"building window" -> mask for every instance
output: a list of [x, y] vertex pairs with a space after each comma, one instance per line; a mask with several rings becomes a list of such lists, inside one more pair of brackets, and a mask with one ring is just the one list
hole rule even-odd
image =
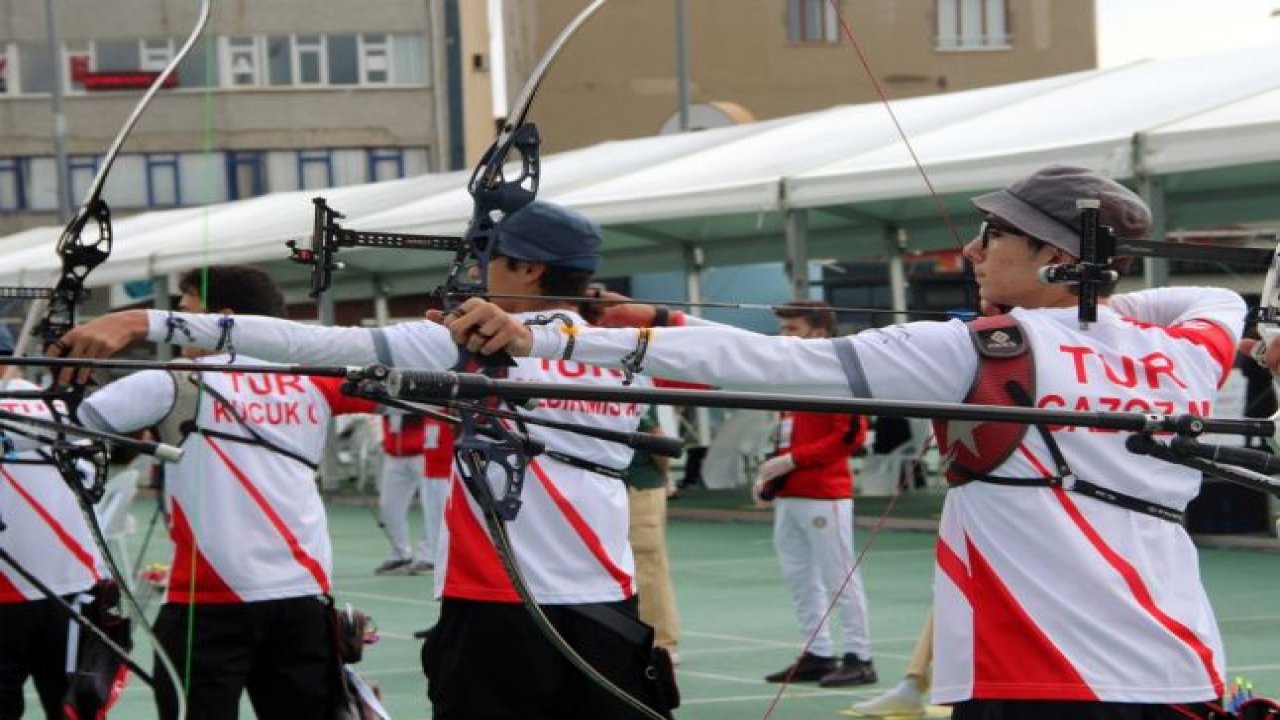
[[293, 40], [293, 62], [295, 70], [294, 84], [303, 86], [310, 85], [327, 85], [327, 69], [325, 35], [294, 35]]
[[63, 50], [64, 91], [69, 93], [76, 92], [84, 92], [83, 80], [85, 73], [96, 71], [94, 46], [92, 40], [78, 43], [65, 43]]
[[1008, 31], [1007, 0], [937, 0], [937, 50], [1009, 49], [1013, 41]]
[[75, 202], [87, 196], [89, 188], [98, 172], [100, 159], [96, 154], [86, 156], [72, 156], [67, 159], [69, 192]]
[[357, 85], [360, 81], [358, 50], [358, 43], [356, 35], [331, 35], [327, 37], [328, 66], [329, 70], [328, 81], [330, 85]]
[[831, 0], [788, 0], [788, 39], [794, 43], [839, 43], [839, 16], [831, 5]]
[[16, 94], [18, 90], [14, 69], [16, 65], [13, 61], [15, 54], [15, 46], [9, 43], [0, 43], [0, 94]]
[[157, 72], [164, 70], [175, 54], [174, 40], [166, 38], [159, 39], [144, 39], [139, 41], [140, 57], [139, 69], [146, 71]]
[[367, 180], [371, 182], [403, 178], [405, 174], [405, 160], [403, 151], [398, 149], [382, 148], [372, 148], [367, 151]]
[[221, 75], [224, 86], [237, 87], [258, 86], [263, 84], [264, 66], [264, 38], [257, 36], [231, 36], [222, 38]]
[[330, 152], [322, 150], [320, 151], [299, 151], [297, 155], [297, 165], [298, 189], [304, 189], [330, 188], [334, 186], [334, 175], [332, 159]]
[[386, 34], [364, 34], [359, 37], [359, 48], [360, 80], [361, 84], [372, 85], [388, 84], [391, 80], [390, 63], [390, 43]]
[[175, 154], [146, 154], [145, 159], [147, 195], [147, 205], [153, 207], [159, 206], [166, 207], [182, 205], [181, 179], [179, 171], [179, 157]]
[[28, 170], [27, 158], [17, 157], [6, 157], [0, 156], [0, 210], [11, 211], [24, 210], [28, 208], [26, 193]]
[[261, 152], [227, 151], [226, 157], [227, 199], [232, 200], [259, 196], [264, 193], [266, 185], [263, 157]]

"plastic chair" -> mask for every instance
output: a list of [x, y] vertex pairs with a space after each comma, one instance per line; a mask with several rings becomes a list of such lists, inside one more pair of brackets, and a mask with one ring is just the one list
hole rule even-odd
[[109, 548], [113, 551], [121, 572], [131, 588], [136, 584], [128, 550], [128, 537], [135, 529], [134, 519], [130, 513], [131, 504], [137, 492], [140, 474], [137, 469], [130, 468], [120, 472], [108, 480], [102, 500], [95, 508], [99, 524]]

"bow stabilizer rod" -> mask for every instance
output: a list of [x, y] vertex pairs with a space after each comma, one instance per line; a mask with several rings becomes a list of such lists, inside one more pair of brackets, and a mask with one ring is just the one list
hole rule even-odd
[[763, 410], [785, 410], [845, 414], [865, 414], [936, 419], [1063, 425], [1143, 432], [1169, 432], [1193, 436], [1205, 433], [1268, 437], [1276, 433], [1275, 419], [1225, 418], [1206, 418], [1190, 414], [1176, 415], [1072, 411], [1000, 406], [881, 400], [709, 390], [617, 388], [501, 380], [470, 373], [389, 369], [386, 382], [387, 392], [393, 397], [418, 402], [448, 402], [493, 396], [514, 400], [538, 398], [607, 401]]

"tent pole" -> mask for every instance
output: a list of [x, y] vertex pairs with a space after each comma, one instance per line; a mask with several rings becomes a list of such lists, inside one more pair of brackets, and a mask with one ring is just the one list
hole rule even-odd
[[803, 209], [787, 209], [785, 215], [786, 271], [788, 275], [791, 291], [791, 297], [795, 299], [805, 299], [809, 297], [809, 282], [807, 244], [808, 228], [808, 211]]
[[[687, 301], [696, 303], [703, 301], [702, 276], [705, 259], [704, 253], [700, 245], [692, 243], [683, 243], [683, 253], [686, 295]], [[711, 441], [710, 416], [707, 408], [703, 407], [694, 409], [694, 429], [697, 446], [708, 447]], [[694, 307], [689, 310], [694, 315], [702, 315], [701, 309]]]
[[906, 228], [889, 226], [886, 237], [890, 291], [893, 310], [903, 314], [894, 314], [894, 324], [906, 323], [909, 319], [905, 313], [907, 309], [907, 286], [904, 257], [907, 246], [908, 238]]

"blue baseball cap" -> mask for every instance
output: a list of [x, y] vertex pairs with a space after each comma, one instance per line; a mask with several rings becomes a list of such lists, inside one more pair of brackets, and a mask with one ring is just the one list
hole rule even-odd
[[535, 201], [503, 219], [496, 227], [496, 245], [494, 254], [521, 260], [544, 263], [548, 265], [595, 273], [599, 268], [601, 261], [602, 232], [599, 226], [577, 211], [550, 203]]

